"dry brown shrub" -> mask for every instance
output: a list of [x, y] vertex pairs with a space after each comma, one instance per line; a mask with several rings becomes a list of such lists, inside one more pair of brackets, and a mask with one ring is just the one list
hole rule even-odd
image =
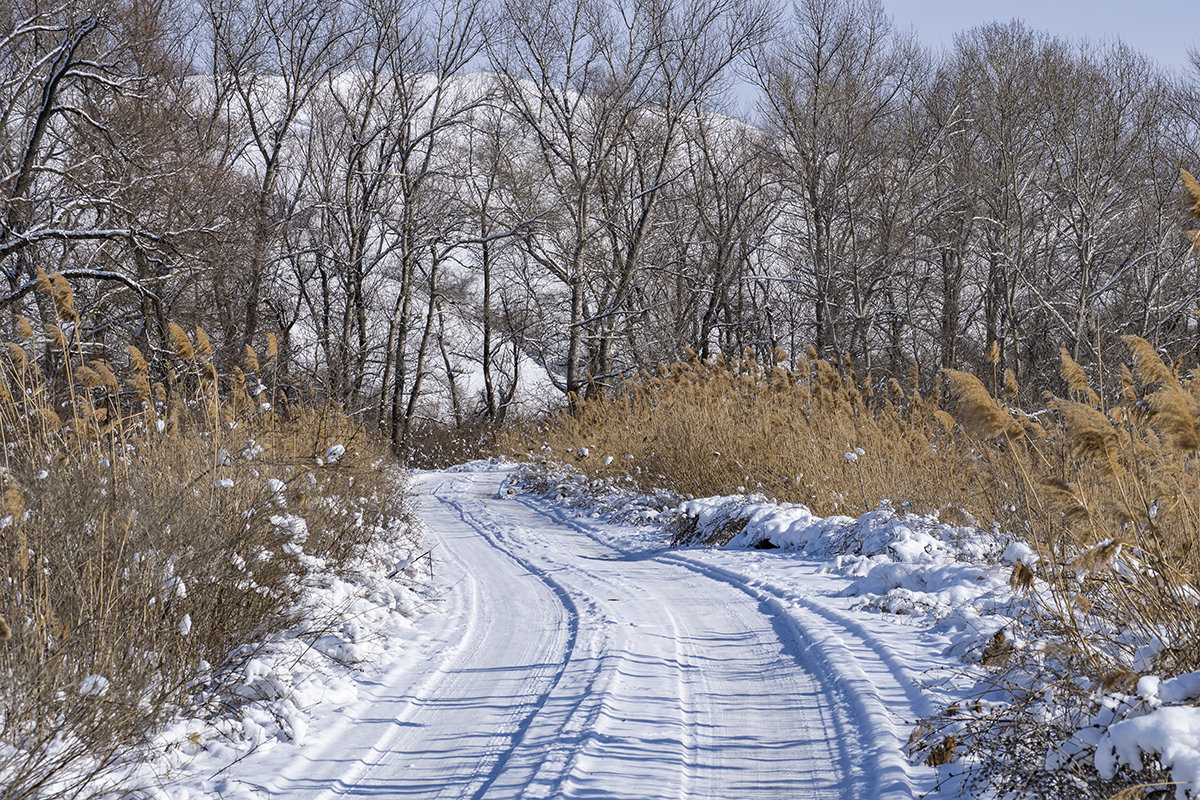
[[[6, 457], [0, 483], [0, 686], [0, 748], [10, 755], [0, 766], [0, 797], [33, 797], [58, 776], [98, 770], [151, 736], [163, 720], [207, 692], [220, 696], [222, 667], [237, 648], [283, 627], [308, 565], [271, 518], [301, 511], [309, 529], [302, 550], [335, 568], [354, 559], [373, 533], [405, 513], [399, 485], [386, 470], [386, 448], [333, 408], [295, 406], [286, 415], [254, 408], [236, 418], [210, 413], [222, 387], [215, 378], [203, 393], [197, 373], [181, 375], [152, 399], [146, 361], [130, 349], [132, 393], [123, 394], [107, 362], [68, 363], [76, 383], [49, 385], [31, 368], [4, 367], [0, 401], [0, 444]], [[109, 693], [80, 702], [79, 683], [90, 674], [108, 679]], [[319, 460], [333, 443], [346, 447], [334, 466]], [[103, 406], [94, 406], [87, 395], [97, 386], [107, 390]], [[196, 681], [203, 661], [217, 668], [205, 681]], [[159, 416], [170, 412], [172, 433], [158, 427]], [[276, 493], [267, 479], [281, 480], [287, 489]]]
[[[533, 428], [509, 432], [502, 441], [512, 452], [540, 451], [543, 444], [594, 477], [630, 476], [646, 487], [657, 486], [696, 496], [746, 491], [762, 493], [782, 501], [801, 502], [822, 513], [864, 513], [890, 497], [910, 502], [917, 509], [933, 511], [949, 505], [974, 509], [972, 480], [992, 480], [965, 448], [954, 447], [953, 421], [915, 393], [910, 398], [898, 384], [872, 395], [849, 387], [832, 363], [816, 358], [802, 361], [795, 372], [779, 364], [761, 365], [751, 360], [661, 365], [656, 376], [642, 376], [617, 393], [580, 401], [574, 409]], [[844, 456], [858, 448], [864, 452], [854, 463]]]

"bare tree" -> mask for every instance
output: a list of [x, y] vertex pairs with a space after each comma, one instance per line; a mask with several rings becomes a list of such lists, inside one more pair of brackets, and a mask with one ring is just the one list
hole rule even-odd
[[840, 357], [852, 351], [864, 356], [863, 326], [883, 263], [859, 245], [870, 222], [864, 218], [866, 179], [889, 159], [885, 124], [903, 103], [914, 60], [909, 41], [895, 35], [881, 5], [873, 0], [807, 0], [796, 5], [792, 23], [772, 45], [756, 53], [755, 74], [764, 94], [762, 116], [775, 142], [776, 163], [788, 192], [784, 204], [788, 232], [797, 244], [793, 276], [803, 288], [812, 307], [811, 338], [819, 353]]

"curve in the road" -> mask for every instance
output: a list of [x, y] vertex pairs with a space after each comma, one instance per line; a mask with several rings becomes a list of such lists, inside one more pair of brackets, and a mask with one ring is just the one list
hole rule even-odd
[[755, 581], [704, 560], [703, 552], [637, 551], [605, 538], [603, 525], [574, 520], [560, 508], [526, 497], [501, 495], [502, 471], [431, 473], [420, 478], [421, 513], [451, 589], [443, 612], [421, 621], [423, 659], [404, 659], [310, 745], [282, 759], [273, 778], [260, 788], [268, 796], [301, 800], [364, 797], [406, 797], [498, 800], [512, 798], [651, 798], [767, 800], [908, 800], [916, 796], [911, 768], [902, 754], [901, 721], [921, 712], [925, 701], [904, 662], [848, 617], [814, 599]]

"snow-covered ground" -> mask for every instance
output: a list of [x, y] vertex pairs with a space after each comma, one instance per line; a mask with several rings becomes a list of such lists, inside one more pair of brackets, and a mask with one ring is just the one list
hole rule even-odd
[[212, 754], [199, 753], [167, 794], [235, 798], [423, 797], [428, 798], [604, 797], [617, 798], [911, 798], [931, 788], [934, 770], [912, 764], [903, 751], [913, 723], [943, 701], [944, 686], [929, 668], [952, 661], [947, 636], [911, 619], [855, 609], [862, 601], [844, 591], [855, 579], [829, 572], [826, 563], [787, 552], [670, 549], [656, 529], [580, 517], [568, 508], [512, 489], [506, 468], [478, 466], [468, 470], [425, 474], [415, 481], [438, 582], [449, 587], [393, 646], [388, 667], [359, 673], [354, 691], [344, 689], [310, 714], [304, 736], [235, 754], [214, 745]]
[[[979, 531], [882, 509], [860, 518], [815, 518], [804, 509], [737, 497], [693, 501], [679, 509], [704, 530], [736, 516], [738, 535], [727, 548], [671, 547], [653, 512], [625, 498], [615, 515], [584, 504], [569, 490], [541, 498], [514, 485], [511, 465], [478, 464], [415, 478], [438, 593], [418, 608], [406, 592], [385, 588], [360, 599], [361, 630], [334, 632], [318, 648], [348, 647], [341, 669], [326, 656], [321, 669], [278, 690], [229, 743], [198, 729], [175, 730], [174, 770], [160, 797], [234, 799], [377, 797], [462, 798], [913, 798], [949, 790], [908, 746], [916, 722], [967, 696], [973, 680], [962, 669], [1009, 619], [1015, 602], [1006, 580], [1014, 562], [1032, 560], [1029, 549]], [[1185, 736], [1196, 717], [1177, 704], [1200, 693], [1200, 677], [1161, 683], [1146, 679], [1138, 690], [1162, 706], [1162, 719], [1136, 714], [1099, 737], [1096, 765], [1108, 773], [1150, 748], [1186, 767], [1199, 735]], [[416, 613], [414, 621], [388, 621], [388, 608]], [[279, 673], [278, 659], [263, 667], [265, 676]]]

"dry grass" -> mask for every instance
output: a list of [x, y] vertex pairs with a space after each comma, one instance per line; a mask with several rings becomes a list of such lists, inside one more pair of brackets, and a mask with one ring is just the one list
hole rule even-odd
[[[964, 752], [984, 766], [978, 780], [995, 788], [1017, 781], [1039, 796], [1104, 798], [1128, 786], [1163, 779], [1157, 765], [1104, 782], [1088, 762], [1048, 771], [1044, 759], [1092, 717], [1098, 692], [1128, 689], [1143, 673], [1167, 677], [1200, 668], [1200, 385], [1166, 362], [1147, 341], [1128, 337], [1128, 359], [1109, 386], [1092, 385], [1084, 369], [1061, 351], [1064, 397], [1047, 397], [1043, 408], [1029, 412], [1012, 406], [1019, 394], [1011, 373], [1003, 378], [1003, 398], [992, 397], [981, 380], [963, 372], [944, 370], [945, 398], [904, 391], [897, 383], [867, 396], [850, 367], [817, 360], [790, 365], [714, 361], [671, 365], [629, 383], [621, 393], [577, 403], [577, 408], [507, 440], [511, 449], [570, 461], [592, 477], [626, 480], [694, 495], [757, 492], [782, 501], [801, 501], [820, 513], [862, 514], [888, 498], [916, 512], [968, 513], [985, 527], [997, 524], [1033, 545], [1041, 558], [1035, 566], [1015, 565], [1010, 585], [1028, 598], [1035, 617], [1017, 644], [999, 634], [983, 651], [997, 693], [1010, 693], [1013, 702], [976, 713], [971, 721], [942, 720], [923, 736], [921, 757], [938, 764]], [[1059, 688], [1045, 694], [1035, 686]]]
[[[945, 369], [946, 399], [904, 391], [897, 383], [866, 396], [850, 366], [806, 359], [795, 365], [714, 361], [669, 365], [629, 383], [623, 392], [578, 403], [575, 409], [507, 439], [512, 451], [545, 453], [572, 462], [592, 477], [630, 477], [644, 487], [664, 487], [696, 496], [749, 492], [806, 504], [819, 513], [863, 514], [888, 498], [915, 512], [969, 513], [986, 528], [996, 523], [1033, 543], [1043, 557], [1035, 575], [1013, 576], [1017, 586], [1030, 587], [1038, 577], [1052, 588], [1043, 596], [1045, 621], [1074, 647], [1075, 658], [1095, 677], [1151, 669], [1166, 675], [1200, 667], [1200, 605], [1195, 585], [1200, 573], [1200, 466], [1197, 462], [1200, 380], [1180, 378], [1143, 339], [1126, 340], [1131, 355], [1118, 395], [1109, 403], [1064, 350], [1061, 369], [1070, 398], [1049, 398], [1045, 408], [1029, 414], [992, 396], [975, 376]], [[1168, 643], [1147, 662], [1144, 644], [1160, 640]]]
[[550, 450], [553, 457], [570, 460], [593, 477], [633, 476], [643, 487], [658, 486], [697, 496], [743, 492], [760, 493], [779, 500], [804, 503], [820, 513], [858, 514], [875, 508], [883, 499], [898, 498], [929, 511], [952, 505], [967, 507], [978, 484], [993, 482], [984, 464], [968, 453], [950, 446], [952, 421], [935, 407], [937, 400], [903, 392], [897, 383], [873, 397], [864, 397], [852, 377], [824, 361], [766, 365], [751, 361], [702, 363], [694, 359], [690, 363], [661, 366], [656, 376], [643, 375], [620, 393], [578, 403], [574, 413], [564, 413], [536, 427], [508, 435], [507, 446], [517, 452]]
[[[302, 575], [319, 560], [332, 565], [354, 557], [369, 536], [398, 513], [397, 485], [383, 470], [384, 450], [334, 409], [295, 408], [286, 413], [274, 412], [270, 388], [251, 398], [248, 385], [273, 384], [270, 359], [262, 373], [217, 376], [207, 337], [198, 331], [195, 347], [182, 329], [172, 325], [173, 356], [159, 356], [157, 383], [142, 353], [130, 348], [127, 368], [89, 358], [57, 326], [46, 331], [52, 359], [39, 366], [30, 357], [42, 341], [9, 342], [0, 375], [0, 678], [0, 798], [77, 796], [82, 784], [152, 732], [165, 716], [188, 706], [198, 691], [219, 688], [195, 681], [201, 663], [225, 664], [234, 648], [284, 626]], [[75, 324], [68, 294], [50, 281], [60, 321], [69, 329]], [[288, 514], [304, 518], [309, 535], [301, 541], [281, 523]], [[326, 453], [335, 443], [346, 450], [330, 464]], [[257, 356], [250, 350], [246, 366], [258, 370]]]
[[[955, 513], [964, 508], [990, 524], [989, 506], [977, 502], [981, 486], [996, 495], [1005, 483], [990, 466], [993, 451], [961, 447], [963, 437], [955, 435], [955, 419], [939, 407], [939, 398], [906, 391], [895, 380], [875, 395], [864, 395], [852, 370], [822, 360], [766, 365], [752, 361], [702, 363], [694, 358], [690, 363], [659, 366], [658, 374], [630, 382], [621, 393], [578, 402], [573, 412], [564, 412], [538, 426], [507, 434], [506, 444], [514, 452], [550, 453], [551, 457], [569, 460], [593, 478], [631, 477], [645, 487], [662, 486], [693, 497], [740, 492], [762, 494], [780, 501], [804, 503], [821, 514], [862, 514], [886, 499], [900, 499], [913, 511]], [[954, 372], [976, 397], [987, 399], [973, 415], [981, 420], [990, 414], [991, 435], [1021, 429], [973, 377]]]

